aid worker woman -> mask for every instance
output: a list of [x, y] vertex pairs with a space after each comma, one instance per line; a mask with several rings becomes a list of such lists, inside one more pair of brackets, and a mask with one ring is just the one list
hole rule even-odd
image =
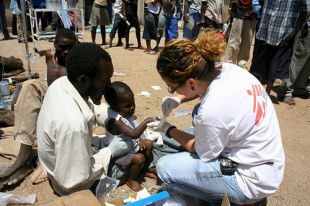
[[232, 204], [248, 204], [257, 202], [278, 190], [283, 178], [285, 160], [279, 125], [274, 107], [264, 88], [256, 78], [242, 68], [230, 63], [219, 63], [221, 56], [225, 50], [225, 44], [214, 31], [202, 33], [195, 42], [184, 39], [178, 39], [165, 46], [157, 59], [157, 69], [163, 80], [167, 85], [170, 93], [176, 92], [178, 96], [164, 98], [162, 105], [164, 116], [166, 116], [182, 102], [189, 101], [196, 98], [200, 98], [200, 105], [193, 120], [194, 135], [186, 133], [166, 122], [160, 127], [153, 127], [158, 131], [164, 132], [167, 136], [176, 140], [188, 151], [165, 156], [158, 161], [157, 172], [162, 181], [175, 190], [207, 201], [212, 205], [220, 202], [226, 192]]

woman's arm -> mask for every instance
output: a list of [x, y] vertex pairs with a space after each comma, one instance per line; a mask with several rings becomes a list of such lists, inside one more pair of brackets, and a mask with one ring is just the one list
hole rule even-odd
[[195, 147], [195, 139], [194, 135], [192, 135], [176, 128], [172, 128], [167, 135], [174, 139], [182, 145], [188, 152], [192, 153], [196, 153]]

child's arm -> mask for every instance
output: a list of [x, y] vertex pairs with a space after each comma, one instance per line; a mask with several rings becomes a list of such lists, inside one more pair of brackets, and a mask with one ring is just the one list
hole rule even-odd
[[144, 131], [147, 127], [147, 124], [154, 121], [154, 119], [150, 117], [151, 118], [146, 118], [138, 127], [134, 128], [134, 129], [125, 124], [122, 120], [117, 120], [113, 119], [109, 120], [107, 124], [106, 125], [106, 129], [112, 134], [117, 135], [119, 134], [123, 134], [132, 138], [135, 139], [139, 138]]

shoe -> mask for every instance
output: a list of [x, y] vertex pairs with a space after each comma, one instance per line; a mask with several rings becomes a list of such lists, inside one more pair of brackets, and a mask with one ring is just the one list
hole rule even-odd
[[119, 42], [115, 45], [118, 47], [124, 46], [123, 45], [123, 43], [122, 42]]
[[303, 99], [309, 99], [310, 98], [310, 94], [309, 93], [305, 93], [300, 95], [293, 94], [294, 97], [297, 97]]
[[152, 49], [154, 52], [159, 52], [159, 48], [157, 46]]

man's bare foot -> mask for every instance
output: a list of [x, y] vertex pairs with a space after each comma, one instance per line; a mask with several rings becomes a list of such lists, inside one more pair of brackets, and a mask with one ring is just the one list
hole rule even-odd
[[23, 166], [10, 175], [9, 176], [5, 174], [4, 175], [0, 177], [0, 190], [6, 186], [9, 186], [14, 185], [25, 179], [26, 176], [30, 174], [33, 170], [32, 166], [31, 165], [30, 163], [31, 162], [27, 163]]
[[158, 178], [157, 175], [152, 172], [146, 172], [144, 175], [144, 176], [149, 178], [152, 179], [157, 179]]
[[139, 182], [138, 182], [134, 180], [129, 179], [126, 183], [127, 186], [134, 191], [137, 192], [143, 189]]
[[32, 174], [30, 176], [30, 180], [32, 184], [38, 184], [43, 182], [47, 180], [48, 180], [47, 174], [46, 173], [41, 164], [32, 172]]

